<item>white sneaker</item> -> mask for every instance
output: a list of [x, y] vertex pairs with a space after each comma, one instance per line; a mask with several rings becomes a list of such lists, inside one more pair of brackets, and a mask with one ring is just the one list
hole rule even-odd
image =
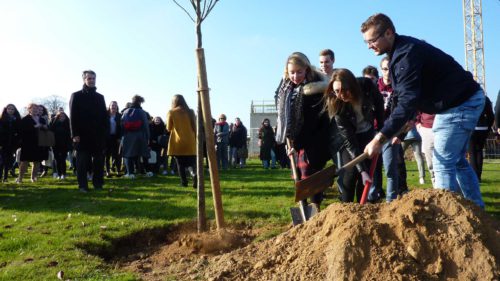
[[420, 178], [419, 181], [419, 182], [421, 185], [425, 184], [425, 182], [424, 178]]
[[147, 172], [146, 175], [146, 177], [152, 177], [154, 175], [153, 172]]
[[165, 169], [162, 173], [162, 175], [168, 175], [168, 173]]
[[62, 175], [58, 178], [61, 180], [65, 180], [66, 176], [65, 178], [65, 175]]
[[127, 174], [123, 176], [126, 178], [131, 179], [135, 179], [135, 175], [133, 174]]
[[55, 179], [59, 178], [59, 177], [58, 173], [53, 173], [53, 178]]
[[171, 175], [175, 175], [175, 172], [173, 171], [171, 171]]

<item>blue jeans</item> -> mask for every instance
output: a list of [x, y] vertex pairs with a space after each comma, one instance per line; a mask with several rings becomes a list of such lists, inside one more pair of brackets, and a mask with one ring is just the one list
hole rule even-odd
[[484, 107], [485, 99], [483, 91], [479, 90], [461, 105], [449, 109], [436, 115], [433, 126], [433, 130], [435, 138], [434, 145], [433, 165], [435, 174], [435, 187], [452, 191], [461, 192], [465, 198], [470, 200], [482, 208], [484, 208], [484, 203], [481, 196], [478, 179], [476, 174], [471, 167], [465, 157], [470, 137], [476, 125]]
[[393, 145], [389, 142], [383, 146], [382, 151], [383, 164], [385, 172], [387, 178], [386, 199], [387, 202], [391, 202], [391, 201], [396, 199], [399, 192], [399, 183], [398, 160], [399, 154], [400, 144]]
[[276, 155], [273, 148], [272, 150], [271, 148], [271, 160], [262, 160], [263, 167], [266, 169], [268, 169], [270, 164], [271, 164], [271, 168], [276, 168]]
[[216, 152], [217, 156], [217, 162], [219, 170], [221, 169], [226, 170], [228, 167], [228, 145], [229, 144], [221, 142], [223, 143], [217, 143], [217, 148]]

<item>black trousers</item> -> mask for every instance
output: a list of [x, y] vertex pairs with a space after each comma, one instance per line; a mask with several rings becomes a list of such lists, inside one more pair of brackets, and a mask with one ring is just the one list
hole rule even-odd
[[7, 179], [8, 175], [8, 172], [12, 169], [14, 161], [14, 154], [15, 150], [6, 147], [1, 149], [0, 172], [0, 178], [3, 179]]
[[190, 169], [188, 170], [193, 174], [195, 173], [196, 169], [196, 156], [175, 156], [175, 160], [176, 158], [178, 172], [181, 180], [181, 184], [183, 185], [187, 185], [188, 181], [187, 180], [186, 169]]
[[[361, 174], [355, 166], [353, 168], [346, 170], [341, 179], [339, 179], [339, 184], [341, 192], [341, 202], [353, 202], [356, 194], [358, 203], [360, 201], [362, 194], [364, 186], [362, 179]], [[363, 151], [366, 145], [373, 139], [374, 135], [374, 130], [373, 129], [362, 133], [356, 134], [356, 139], [359, 146], [357, 151]], [[341, 154], [342, 162], [344, 165], [351, 161], [352, 159], [348, 152], [344, 149]], [[371, 161], [372, 160], [368, 159], [363, 162], [368, 170], [369, 169]]]
[[482, 170], [483, 166], [483, 151], [489, 131], [487, 130], [475, 130], [472, 134], [469, 143], [468, 151], [469, 155], [469, 161], [472, 168], [475, 171], [479, 181], [481, 181]]
[[106, 145], [105, 156], [105, 163], [106, 173], [110, 173], [112, 166], [116, 167], [117, 174], [121, 172], [122, 162], [122, 157], [120, 153], [119, 146], [120, 141], [118, 137], [116, 135], [112, 135], [108, 137]]
[[55, 147], [53, 151], [54, 155], [55, 165], [55, 171], [59, 176], [66, 175], [66, 170], [67, 168], [66, 161], [68, 150], [69, 149], [63, 149]]
[[102, 151], [94, 150], [96, 151], [78, 150], [76, 157], [76, 164], [78, 185], [80, 189], [88, 189], [87, 173], [91, 170], [93, 174], [92, 181], [94, 188], [102, 188], [104, 181], [104, 155]]

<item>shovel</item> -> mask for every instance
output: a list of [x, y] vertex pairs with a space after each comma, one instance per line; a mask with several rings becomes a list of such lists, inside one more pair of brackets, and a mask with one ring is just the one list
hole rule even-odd
[[297, 181], [295, 184], [296, 193], [295, 191], [295, 202], [300, 201], [326, 189], [327, 188], [333, 185], [334, 179], [341, 174], [346, 170], [352, 168], [357, 164], [363, 161], [368, 157], [368, 153], [363, 153], [343, 166], [338, 170], [336, 170], [335, 165], [330, 166], [322, 170], [315, 173], [309, 177], [303, 180]]
[[[296, 181], [295, 186], [296, 190], [295, 195], [295, 201], [297, 202], [313, 195], [324, 190], [332, 185], [334, 181], [334, 178], [338, 176], [344, 172], [344, 171], [353, 167], [367, 158], [368, 154], [364, 152], [343, 166], [338, 170], [335, 169], [335, 165], [330, 166], [322, 170], [315, 173], [309, 177], [303, 180]], [[409, 130], [408, 123], [395, 134], [396, 136]], [[384, 143], [384, 145], [387, 141], [392, 139], [392, 137], [387, 139]]]
[[[303, 223], [309, 220], [309, 219], [320, 211], [313, 205], [307, 205], [306, 201], [306, 197], [299, 201], [299, 207], [291, 207], [290, 210], [291, 215], [293, 224], [295, 226], [299, 224]], [[290, 164], [293, 176], [295, 182], [296, 184], [299, 180], [297, 172], [296, 167], [295, 155], [293, 154], [289, 156], [290, 160]], [[287, 137], [287, 146], [291, 148], [291, 142]]]

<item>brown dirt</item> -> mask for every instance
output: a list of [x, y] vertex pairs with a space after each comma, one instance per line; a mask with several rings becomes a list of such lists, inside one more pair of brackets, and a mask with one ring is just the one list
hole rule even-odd
[[145, 280], [216, 280], [431, 280], [500, 280], [500, 223], [465, 199], [449, 192], [436, 190], [415, 190], [390, 204], [361, 205], [333, 203], [307, 223], [293, 228], [271, 239], [264, 241], [251, 243], [252, 239], [262, 231], [246, 227], [229, 228], [221, 232], [211, 232], [196, 235], [194, 225], [178, 229], [177, 233], [169, 234], [172, 242], [151, 253], [132, 259], [124, 259], [116, 265], [137, 272]]

